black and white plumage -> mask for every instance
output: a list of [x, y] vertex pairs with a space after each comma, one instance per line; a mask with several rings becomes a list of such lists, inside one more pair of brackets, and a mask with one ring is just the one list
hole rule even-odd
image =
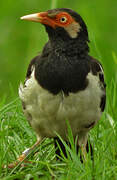
[[20, 85], [19, 91], [19, 95], [23, 105], [23, 110], [26, 117], [29, 122], [37, 134], [39, 141], [46, 137], [51, 137], [56, 139], [56, 131], [65, 141], [66, 139], [67, 129], [66, 120], [68, 120], [70, 124], [74, 137], [78, 135], [78, 145], [85, 148], [87, 144], [88, 133], [90, 129], [94, 127], [100, 118], [105, 107], [106, 95], [105, 89], [104, 76], [102, 67], [99, 62], [89, 55], [89, 49], [88, 44], [89, 40], [88, 35], [87, 28], [85, 24], [80, 15], [73, 11], [69, 9], [62, 8], [60, 9], [56, 9], [45, 12], [29, 15], [22, 17], [22, 19], [35, 21], [44, 24], [49, 37], [49, 40], [46, 45], [45, 45], [41, 54], [33, 59], [29, 65], [26, 77], [25, 83]]

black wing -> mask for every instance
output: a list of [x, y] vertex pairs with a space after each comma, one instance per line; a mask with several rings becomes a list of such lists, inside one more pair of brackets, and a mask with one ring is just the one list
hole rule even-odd
[[100, 84], [100, 86], [103, 92], [104, 92], [101, 98], [100, 106], [102, 113], [104, 111], [106, 102], [106, 85], [104, 79], [104, 73], [103, 68], [100, 62], [92, 57], [90, 55], [91, 61], [91, 70], [93, 74], [94, 75], [99, 76]]
[[31, 68], [34, 66], [35, 66], [37, 61], [40, 57], [40, 55], [35, 57], [31, 60], [31, 61], [28, 67], [26, 75], [26, 79], [29, 79], [33, 69]]

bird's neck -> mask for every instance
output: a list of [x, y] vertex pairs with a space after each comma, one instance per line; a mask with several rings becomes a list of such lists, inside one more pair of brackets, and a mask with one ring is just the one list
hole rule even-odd
[[51, 47], [52, 50], [57, 52], [61, 54], [62, 53], [64, 53], [66, 57], [67, 55], [70, 56], [78, 56], [80, 58], [83, 56], [87, 56], [89, 51], [88, 43], [89, 41], [87, 36], [84, 36], [84, 33], [80, 32], [76, 38], [74, 38], [70, 37], [66, 31], [61, 28], [55, 28], [57, 29], [53, 31], [52, 27], [46, 26], [46, 30], [48, 34], [49, 38], [49, 43]]
[[65, 40], [58, 37], [56, 38], [50, 38], [50, 44], [53, 50], [54, 50], [59, 53], [65, 53], [66, 56], [79, 56], [77, 57], [87, 56], [89, 51], [89, 49], [87, 41], [82, 40], [81, 38], [73, 39], [67, 39]]

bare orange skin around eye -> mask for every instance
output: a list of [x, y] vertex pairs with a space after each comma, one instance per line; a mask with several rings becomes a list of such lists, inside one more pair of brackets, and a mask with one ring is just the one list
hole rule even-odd
[[[52, 18], [48, 16], [43, 17], [43, 19], [41, 23], [48, 25], [54, 28], [58, 27], [57, 26], [61, 27], [65, 27], [74, 22], [76, 21], [69, 15], [69, 14], [65, 12], [62, 12], [58, 14], [53, 18]], [[60, 21], [62, 17], [68, 18], [67, 19], [67, 21], [66, 22], [62, 22]]]

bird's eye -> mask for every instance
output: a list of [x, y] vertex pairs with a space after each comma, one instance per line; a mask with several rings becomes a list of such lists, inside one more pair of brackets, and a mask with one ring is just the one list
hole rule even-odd
[[68, 17], [63, 16], [65, 17], [61, 17], [60, 20], [61, 23], [66, 23], [68, 19], [66, 18]]

